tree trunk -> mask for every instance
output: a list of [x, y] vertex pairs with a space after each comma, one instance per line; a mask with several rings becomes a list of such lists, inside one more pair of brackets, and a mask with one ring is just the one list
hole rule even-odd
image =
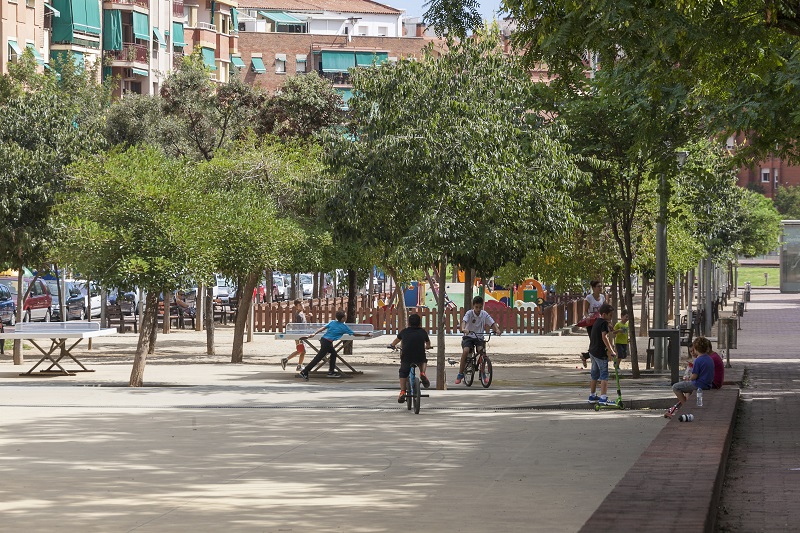
[[444, 289], [446, 282], [446, 269], [447, 265], [445, 256], [442, 256], [439, 266], [439, 270], [438, 281], [440, 289], [437, 294], [437, 314], [438, 318], [437, 341], [437, 369], [436, 390], [445, 390], [445, 326], [444, 322], [445, 312], [445, 293]]
[[142, 318], [138, 341], [131, 373], [129, 387], [141, 387], [143, 384], [143, 377], [146, 361], [147, 354], [152, 353], [150, 350], [151, 343], [154, 339], [154, 333], [156, 329], [158, 300], [158, 293], [155, 291], [148, 291], [145, 312]]
[[[16, 323], [22, 322], [25, 298], [25, 291], [23, 291], [23, 267], [19, 265], [18, 270], [17, 284]], [[22, 352], [22, 341], [16, 338], [13, 343], [13, 365], [20, 365], [24, 363]]]
[[[347, 272], [348, 280], [348, 297], [345, 322], [352, 323], [356, 321], [356, 309], [358, 296], [357, 271], [353, 269], [349, 269]], [[343, 344], [343, 355], [352, 355], [353, 345], [353, 341], [345, 341]]]
[[264, 303], [269, 304], [273, 303], [273, 295], [274, 275], [273, 271], [269, 270], [265, 270], [265, 290]]
[[[398, 319], [398, 331], [404, 330], [407, 326], [407, 321], [408, 313], [405, 304], [404, 296], [402, 288], [399, 284], [393, 283], [394, 287], [394, 297], [397, 301], [395, 308]], [[390, 268], [386, 268], [387, 274], [394, 280], [396, 277], [396, 271]]]
[[213, 287], [207, 286], [205, 292], [203, 299], [203, 304], [205, 307], [205, 314], [204, 318], [207, 335], [207, 355], [215, 355], [215, 327], [213, 311]]
[[244, 282], [243, 287], [240, 284], [240, 290], [236, 292], [238, 299], [231, 360], [232, 363], [243, 363], [243, 349], [245, 329], [249, 319], [253, 294], [255, 288], [259, 277], [259, 272], [253, 272], [248, 274]]
[[633, 294], [631, 278], [631, 259], [627, 257], [623, 259], [624, 276], [622, 281], [625, 289], [625, 304], [628, 311], [629, 323], [629, 356], [631, 361], [633, 378], [639, 378], [640, 374], [636, 333], [635, 324], [635, 314], [633, 311]]
[[164, 299], [163, 328], [163, 333], [166, 334], [170, 333], [171, 318], [170, 311], [172, 295], [171, 291], [163, 291]]
[[[474, 296], [474, 286], [475, 272], [473, 268], [465, 268], [464, 300], [463, 305], [465, 309], [469, 307]], [[511, 301], [512, 305], [515, 302]]]
[[153, 354], [154, 352], [157, 338], [158, 330], [157, 317], [158, 297], [156, 294], [156, 301], [154, 314], [152, 316], [152, 327], [149, 340], [148, 347], [148, 354]]
[[640, 324], [639, 336], [647, 336], [649, 329], [649, 316], [648, 301], [647, 301], [649, 289], [649, 281], [648, 276], [644, 275], [643, 274], [641, 282], [641, 288], [642, 292], [641, 297]]

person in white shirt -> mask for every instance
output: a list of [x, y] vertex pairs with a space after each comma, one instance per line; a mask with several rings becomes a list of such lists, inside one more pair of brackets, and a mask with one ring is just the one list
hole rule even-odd
[[491, 328], [497, 335], [501, 335], [501, 330], [493, 319], [483, 308], [484, 301], [482, 297], [477, 296], [472, 300], [473, 308], [466, 312], [461, 322], [461, 330], [463, 334], [462, 341], [462, 354], [460, 362], [459, 371], [454, 384], [460, 384], [464, 377], [464, 371], [466, 364], [466, 360], [472, 347], [476, 347], [484, 345], [484, 333]]
[[[592, 293], [586, 296], [585, 300], [589, 305], [588, 314], [591, 315], [598, 312], [601, 306], [606, 303], [606, 297], [603, 292], [603, 286], [602, 282], [596, 280], [591, 282]], [[589, 357], [589, 352], [585, 352], [581, 354], [581, 359], [583, 367], [586, 368]], [[591, 336], [592, 326], [587, 326], [587, 334], [591, 340]]]

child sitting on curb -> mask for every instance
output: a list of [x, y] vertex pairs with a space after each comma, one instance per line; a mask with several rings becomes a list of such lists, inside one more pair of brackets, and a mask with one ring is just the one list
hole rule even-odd
[[711, 389], [714, 376], [714, 363], [709, 354], [712, 350], [710, 341], [704, 337], [699, 337], [694, 340], [692, 347], [697, 356], [693, 364], [692, 373], [689, 380], [685, 381], [679, 381], [673, 385], [673, 390], [679, 402], [672, 407], [663, 415], [667, 418], [672, 418], [677, 410], [686, 402], [691, 394], [698, 389], [707, 390]]

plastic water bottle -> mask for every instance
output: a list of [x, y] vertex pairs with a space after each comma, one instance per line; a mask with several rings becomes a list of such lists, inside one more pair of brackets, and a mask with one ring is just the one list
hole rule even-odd
[[703, 405], [703, 390], [701, 389], [697, 389], [696, 394], [696, 403], [697, 407], [702, 407]]

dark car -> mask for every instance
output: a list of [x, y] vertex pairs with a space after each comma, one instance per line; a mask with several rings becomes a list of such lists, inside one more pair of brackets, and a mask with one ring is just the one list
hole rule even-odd
[[16, 325], [16, 305], [12, 293], [6, 285], [0, 284], [0, 320], [4, 324], [12, 326]]
[[[86, 317], [86, 300], [81, 290], [81, 286], [75, 282], [71, 281], [66, 281], [64, 285], [64, 295], [67, 320], [84, 320]], [[58, 297], [58, 290], [57, 281], [48, 279], [47, 284], [51, 294], [53, 302], [51, 308], [51, 315], [53, 320], [61, 321]]]

